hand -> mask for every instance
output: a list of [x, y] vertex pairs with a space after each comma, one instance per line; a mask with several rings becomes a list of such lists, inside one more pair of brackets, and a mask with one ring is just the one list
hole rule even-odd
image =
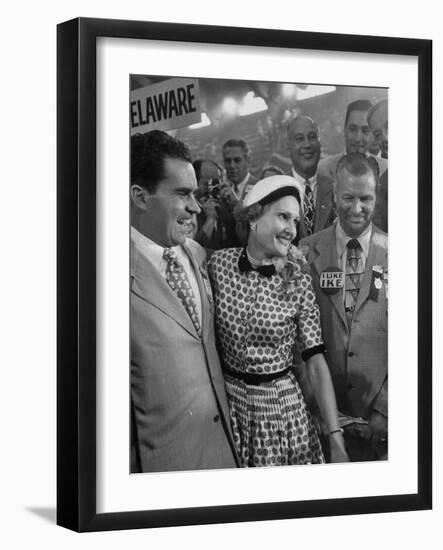
[[330, 459], [331, 463], [337, 463], [348, 462], [350, 461], [345, 448], [343, 435], [341, 432], [337, 432], [329, 436], [330, 450]]
[[206, 219], [207, 220], [216, 220], [218, 212], [219, 202], [217, 199], [212, 198], [208, 198], [207, 200], [201, 203], [201, 207], [203, 212], [204, 212]]
[[232, 187], [226, 182], [222, 182], [220, 186], [220, 198], [224, 200], [230, 204], [231, 206], [235, 206], [240, 200], [235, 193]]
[[354, 423], [344, 426], [345, 433], [346, 433], [355, 438], [364, 440], [369, 441], [372, 437], [373, 434], [372, 427], [367, 424]]
[[369, 426], [371, 427], [374, 434], [386, 434], [388, 430], [388, 422], [386, 417], [377, 411], [373, 410], [368, 419]]

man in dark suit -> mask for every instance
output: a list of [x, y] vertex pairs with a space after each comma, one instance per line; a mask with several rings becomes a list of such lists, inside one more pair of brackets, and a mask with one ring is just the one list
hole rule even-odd
[[301, 217], [299, 231], [300, 237], [304, 237], [323, 229], [331, 224], [335, 217], [333, 194], [333, 183], [331, 178], [323, 175], [319, 175], [317, 170], [321, 152], [318, 129], [316, 123], [308, 116], [297, 116], [287, 124], [287, 146], [292, 162], [292, 175], [296, 181], [301, 197]]
[[308, 259], [321, 315], [322, 330], [327, 352], [327, 360], [336, 394], [338, 408], [346, 417], [343, 422], [348, 453], [352, 460], [373, 460], [386, 457], [387, 447], [388, 402], [387, 383], [387, 286], [388, 251], [387, 235], [371, 223], [375, 209], [378, 172], [375, 161], [358, 152], [344, 156], [339, 162], [335, 189], [338, 219], [334, 225], [301, 241], [301, 245], [308, 246]]
[[132, 441], [131, 450], [131, 472], [171, 471], [234, 467], [238, 464], [231, 432], [223, 378], [215, 345], [213, 322], [213, 300], [205, 264], [206, 256], [203, 248], [189, 238], [200, 209], [194, 195], [197, 185], [189, 151], [183, 143], [160, 131], [153, 131], [146, 134], [133, 136], [131, 144], [131, 368]]

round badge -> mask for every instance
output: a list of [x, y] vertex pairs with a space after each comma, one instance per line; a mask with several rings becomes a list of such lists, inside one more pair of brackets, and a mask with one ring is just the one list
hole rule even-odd
[[319, 283], [320, 287], [325, 294], [334, 294], [343, 289], [344, 283], [344, 275], [343, 271], [339, 268], [335, 266], [332, 266], [325, 269], [320, 275]]

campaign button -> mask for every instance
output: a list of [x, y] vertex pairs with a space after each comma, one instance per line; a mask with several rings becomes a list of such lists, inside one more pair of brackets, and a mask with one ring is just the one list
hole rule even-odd
[[343, 288], [344, 284], [344, 275], [343, 271], [339, 268], [335, 266], [332, 266], [325, 269], [320, 275], [319, 283], [321, 290], [327, 294], [333, 294], [339, 291]]

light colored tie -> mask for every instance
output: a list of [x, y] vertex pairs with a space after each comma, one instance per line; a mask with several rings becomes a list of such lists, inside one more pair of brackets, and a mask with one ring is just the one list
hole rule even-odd
[[346, 276], [345, 281], [345, 309], [349, 326], [351, 325], [356, 304], [359, 292], [361, 279], [363, 275], [363, 268], [361, 254], [361, 245], [357, 239], [350, 239], [347, 244]]
[[304, 198], [303, 213], [304, 221], [307, 232], [308, 235], [312, 234], [314, 225], [314, 218], [315, 214], [314, 207], [314, 201], [313, 192], [308, 180], [306, 178], [305, 183], [305, 191]]
[[201, 327], [197, 310], [195, 297], [183, 266], [178, 260], [176, 252], [169, 248], [164, 248], [163, 258], [167, 261], [166, 274], [166, 281], [177, 296], [184, 306], [192, 321], [198, 334], [201, 334]]

